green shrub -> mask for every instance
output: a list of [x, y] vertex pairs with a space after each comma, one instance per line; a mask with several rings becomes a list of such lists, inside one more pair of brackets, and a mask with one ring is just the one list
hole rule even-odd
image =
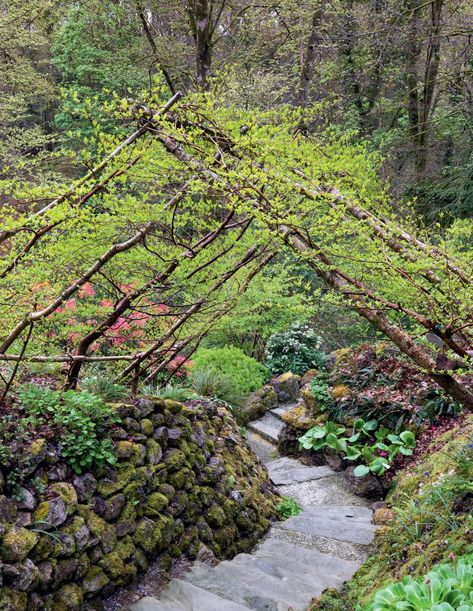
[[129, 391], [125, 386], [112, 382], [107, 375], [101, 374], [97, 374], [84, 378], [81, 382], [81, 389], [98, 396], [102, 398], [104, 402], [111, 402], [125, 398], [129, 395]]
[[221, 373], [229, 378], [232, 382], [236, 390], [242, 394], [247, 394], [260, 388], [269, 378], [269, 372], [265, 366], [254, 359], [248, 356], [239, 348], [232, 346], [227, 346], [220, 348], [203, 348], [197, 351], [192, 360], [191, 372], [197, 370], [201, 371], [206, 369]]
[[231, 378], [214, 369], [202, 368], [193, 368], [189, 377], [192, 388], [196, 394], [203, 397], [207, 397], [211, 399], [216, 399], [228, 405], [232, 408], [236, 408], [242, 405], [246, 397], [236, 386]]
[[113, 442], [105, 437], [110, 424], [116, 420], [116, 415], [112, 408], [106, 405], [101, 398], [87, 392], [70, 391], [66, 392], [54, 391], [46, 388], [31, 386], [21, 387], [18, 393], [22, 406], [29, 418], [34, 418], [35, 422], [54, 425], [61, 430], [60, 442], [61, 454], [76, 473], [80, 473], [94, 464], [99, 465], [106, 463], [114, 464], [115, 460]]
[[466, 555], [453, 562], [435, 565], [429, 573], [423, 578], [414, 579], [410, 576], [406, 576], [402, 581], [389, 585], [376, 592], [371, 603], [366, 607], [362, 607], [368, 611], [389, 611], [397, 609], [408, 611], [419, 611], [423, 609], [428, 609], [434, 611], [473, 611], [473, 555]]
[[309, 325], [301, 323], [297, 323], [285, 332], [273, 334], [268, 341], [266, 348], [266, 364], [273, 374], [278, 375], [290, 371], [295, 374], [301, 375], [311, 368], [323, 368], [326, 363], [327, 357], [321, 349], [322, 344], [322, 340]]
[[174, 386], [171, 384], [166, 384], [166, 386], [159, 388], [152, 386], [144, 386], [141, 390], [143, 394], [162, 399], [168, 399], [182, 402], [190, 399], [191, 398], [195, 398], [196, 394], [191, 389], [180, 386]]
[[291, 497], [285, 496], [281, 502], [276, 506], [276, 509], [280, 518], [284, 520], [290, 517], [298, 515], [302, 511], [302, 507], [298, 504], [296, 500]]
[[301, 448], [317, 451], [329, 448], [341, 454], [345, 460], [356, 461], [362, 461], [354, 470], [355, 476], [361, 477], [371, 472], [379, 476], [383, 475], [390, 466], [395, 457], [400, 453], [407, 456], [412, 454], [415, 446], [415, 435], [410, 431], [403, 431], [398, 435], [391, 432], [384, 427], [379, 427], [378, 420], [371, 420], [366, 422], [362, 419], [358, 419], [354, 424], [351, 434], [347, 432], [346, 426], [330, 421], [313, 427], [298, 439]]

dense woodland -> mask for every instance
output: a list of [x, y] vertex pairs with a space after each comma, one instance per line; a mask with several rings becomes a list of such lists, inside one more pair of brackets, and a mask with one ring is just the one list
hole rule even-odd
[[[473, 7], [468, 0], [278, 0], [270, 3], [247, 0], [102, 0], [54, 1], [0, 0], [0, 401], [5, 424], [0, 425], [0, 484], [13, 494], [24, 481], [18, 457], [40, 432], [56, 440], [67, 431], [64, 454], [76, 474], [91, 465], [115, 464], [115, 453], [97, 406], [109, 415], [106, 403], [149, 394], [163, 399], [219, 401], [233, 411], [242, 426], [245, 402], [273, 376], [317, 369], [304, 409], [314, 411], [300, 437], [301, 449], [319, 451], [329, 448], [358, 463], [358, 476], [384, 477], [388, 468], [404, 469], [418, 438], [420, 460], [428, 439], [462, 426], [470, 437], [473, 392]], [[454, 554], [470, 554], [466, 516], [471, 505], [471, 477], [462, 475], [458, 501], [450, 481], [445, 503], [462, 507]], [[328, 601], [321, 609], [348, 609], [369, 598], [361, 576], [361, 598], [349, 588], [349, 602]], [[420, 576], [453, 551], [448, 550], [415, 568]], [[385, 580], [396, 575], [395, 562], [382, 569]], [[471, 441], [461, 467], [471, 470]], [[333, 422], [352, 428], [350, 440]], [[367, 446], [376, 429], [377, 446]], [[89, 445], [83, 430], [94, 431]]]

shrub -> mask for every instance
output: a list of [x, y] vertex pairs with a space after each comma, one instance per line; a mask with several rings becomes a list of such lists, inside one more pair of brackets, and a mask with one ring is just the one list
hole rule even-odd
[[[379, 427], [378, 420], [371, 420], [366, 422], [362, 419], [358, 419], [354, 424], [351, 434], [347, 433], [346, 427], [337, 423], [330, 421], [312, 428], [298, 440], [302, 448], [317, 451], [327, 448], [334, 450], [343, 455], [344, 460], [360, 461], [364, 463], [357, 466], [354, 471], [355, 475], [359, 477], [366, 475], [371, 472], [379, 476], [383, 475], [390, 467], [393, 460], [398, 454], [411, 455], [415, 446], [415, 435], [410, 431], [403, 431], [399, 435], [392, 433], [384, 427]], [[375, 440], [371, 437], [373, 432]]]
[[162, 388], [158, 388], [153, 386], [145, 386], [141, 389], [143, 394], [155, 397], [162, 399], [169, 399], [177, 401], [185, 401], [191, 398], [195, 398], [195, 393], [191, 389], [180, 386], [173, 386], [172, 384], [168, 384]]
[[213, 399], [217, 399], [233, 408], [241, 406], [245, 399], [245, 395], [239, 391], [231, 378], [214, 369], [202, 368], [193, 368], [189, 378], [192, 388], [197, 395]]
[[194, 356], [192, 362], [191, 373], [197, 370], [209, 370], [220, 373], [227, 377], [231, 380], [234, 387], [240, 394], [247, 394], [260, 388], [269, 378], [269, 372], [265, 366], [254, 359], [248, 356], [239, 348], [232, 346], [227, 346], [220, 348], [203, 348], [197, 351]]
[[128, 389], [122, 385], [114, 383], [105, 375], [101, 374], [97, 374], [84, 378], [81, 382], [81, 388], [89, 393], [96, 395], [102, 398], [104, 402], [111, 402], [125, 398], [129, 395]]
[[414, 579], [410, 576], [406, 576], [402, 581], [389, 585], [375, 593], [371, 604], [367, 607], [367, 611], [386, 611], [394, 609], [402, 609], [408, 611], [417, 611], [421, 609], [429, 609], [439, 611], [471, 611], [473, 607], [473, 554], [458, 558], [459, 561], [435, 565], [429, 573], [423, 578]]
[[309, 325], [302, 323], [297, 323], [285, 332], [273, 334], [268, 341], [266, 348], [266, 364], [273, 374], [278, 375], [290, 371], [295, 374], [301, 375], [311, 368], [323, 368], [327, 362], [327, 357], [321, 349], [322, 344], [322, 340]]
[[33, 418], [36, 423], [53, 425], [59, 428], [61, 432], [60, 439], [61, 454], [77, 474], [94, 464], [101, 465], [107, 462], [111, 464], [115, 463], [113, 442], [105, 437], [110, 424], [116, 420], [116, 415], [112, 408], [104, 404], [101, 398], [87, 392], [70, 391], [66, 392], [54, 391], [47, 388], [31, 386], [20, 388], [18, 395], [22, 405], [29, 418]]

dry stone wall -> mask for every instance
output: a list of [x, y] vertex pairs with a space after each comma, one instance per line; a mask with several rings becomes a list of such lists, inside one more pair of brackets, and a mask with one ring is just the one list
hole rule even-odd
[[239, 552], [248, 551], [269, 527], [271, 520], [276, 518], [275, 505], [277, 500], [266, 473], [244, 441], [233, 418], [227, 410], [214, 404], [196, 402], [185, 406], [177, 402], [143, 398], [134, 405], [116, 405], [121, 422], [110, 431], [116, 447], [117, 464], [75, 476], [46, 439], [37, 439], [30, 447], [31, 473], [14, 498], [0, 486], [0, 610], [11, 611], [49, 609], [58, 611], [93, 608], [100, 608], [100, 600], [146, 571], [150, 562], [159, 562], [163, 569], [170, 568], [173, 558], [184, 556], [194, 559], [203, 543], [218, 557], [230, 557]]

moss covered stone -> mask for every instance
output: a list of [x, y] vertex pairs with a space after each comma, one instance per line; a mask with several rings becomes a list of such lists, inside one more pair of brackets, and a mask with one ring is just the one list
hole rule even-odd
[[218, 505], [214, 504], [206, 511], [205, 516], [208, 523], [212, 526], [216, 527], [220, 527], [225, 523], [226, 519], [225, 513], [223, 509]]
[[24, 560], [36, 544], [38, 541], [38, 534], [18, 526], [9, 526], [6, 530], [0, 540], [0, 554], [3, 560], [7, 562], [16, 562]]
[[49, 489], [53, 494], [57, 494], [62, 500], [65, 504], [68, 516], [73, 514], [76, 510], [78, 501], [77, 494], [75, 488], [71, 484], [64, 482], [59, 482], [51, 485]]
[[158, 492], [153, 492], [148, 498], [147, 503], [144, 510], [145, 515], [151, 516], [156, 515], [166, 508], [169, 503], [168, 498], [164, 495]]
[[185, 464], [186, 458], [183, 452], [178, 449], [172, 449], [167, 451], [163, 458], [163, 461], [166, 467], [169, 472], [174, 472], [180, 470], [183, 466]]
[[132, 454], [133, 444], [134, 443], [126, 440], [121, 440], [115, 443], [115, 454], [118, 460], [127, 460]]
[[98, 566], [91, 566], [83, 580], [83, 588], [85, 593], [89, 595], [95, 595], [110, 582], [109, 578], [106, 575], [102, 568]]
[[104, 556], [99, 560], [99, 564], [103, 569], [108, 576], [112, 579], [116, 579], [120, 577], [125, 571], [125, 565], [123, 560], [120, 555], [115, 552], [111, 552]]
[[[83, 609], [84, 599], [84, 593], [81, 587], [77, 584], [71, 583], [63, 586], [54, 594], [53, 599], [55, 605], [59, 605], [68, 611], [79, 611]], [[57, 607], [49, 607], [56, 611]]]
[[100, 479], [97, 486], [97, 491], [101, 496], [105, 498], [112, 495], [117, 492], [122, 490], [131, 480], [135, 474], [135, 468], [129, 463], [118, 464], [116, 469], [108, 477]]
[[3, 611], [27, 611], [27, 594], [24, 592], [20, 592], [12, 588], [6, 587], [0, 587], [0, 609]]
[[145, 418], [140, 421], [141, 432], [148, 437], [150, 437], [153, 435], [155, 427], [150, 419]]

